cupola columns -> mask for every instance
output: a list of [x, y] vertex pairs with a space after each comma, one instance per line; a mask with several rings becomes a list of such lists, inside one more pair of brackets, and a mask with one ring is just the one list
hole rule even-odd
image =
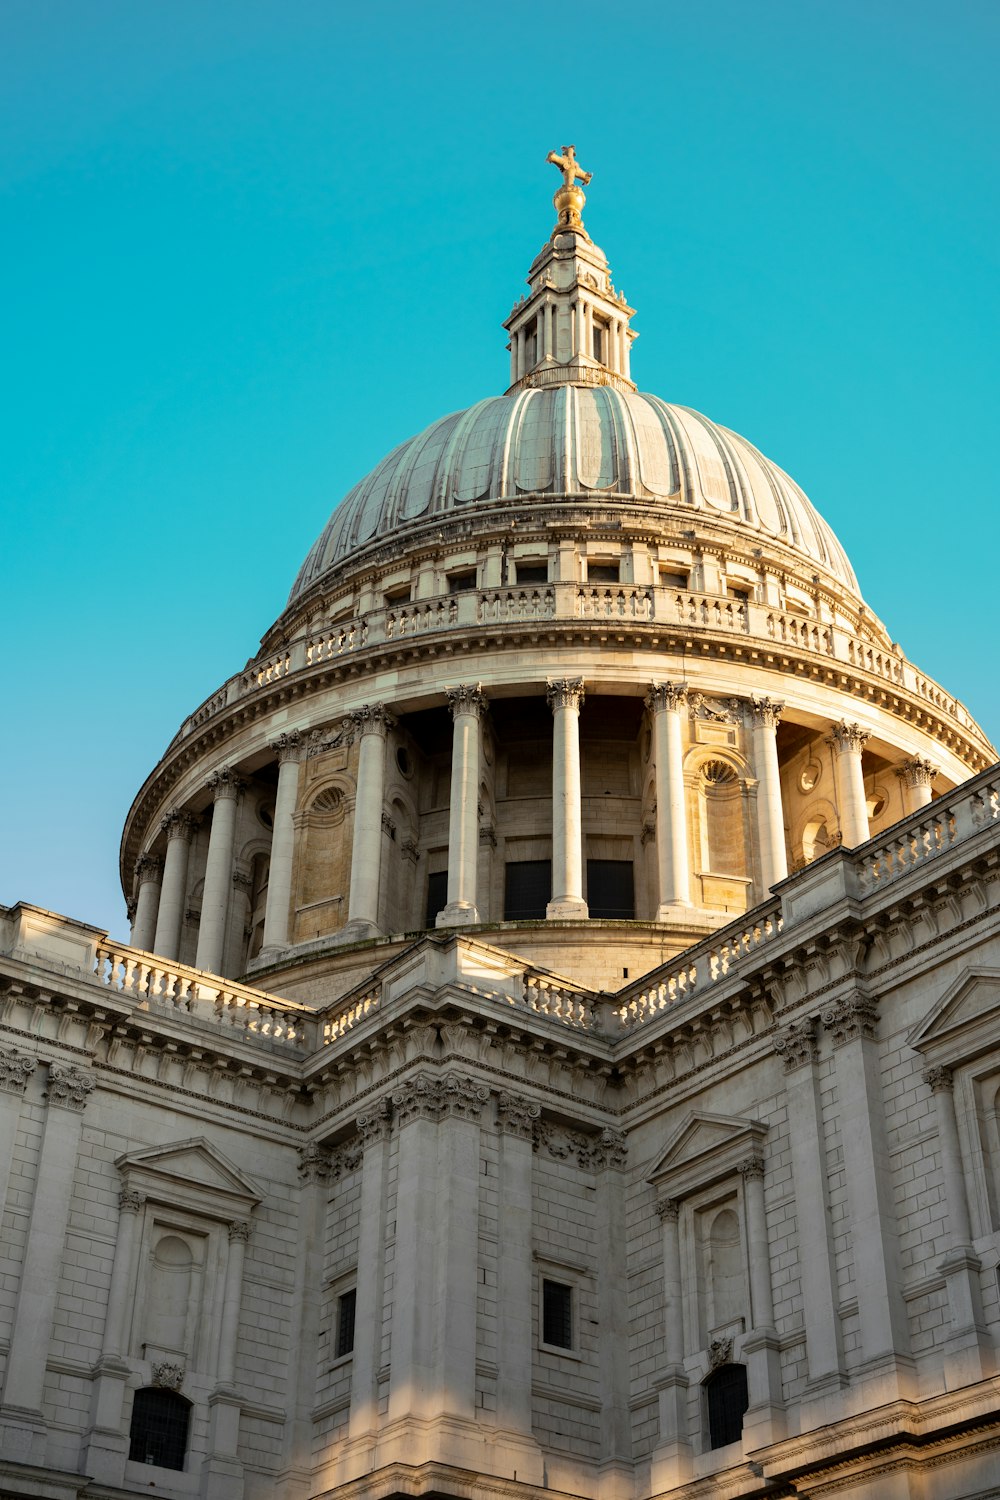
[[754, 768], [758, 779], [756, 810], [762, 886], [762, 896], [788, 875], [787, 859], [776, 736], [777, 727], [783, 705], [774, 703], [768, 698], [751, 700]]
[[477, 894], [478, 838], [478, 796], [479, 792], [481, 719], [486, 710], [486, 702], [479, 685], [474, 684], [446, 690], [453, 721], [453, 744], [450, 791], [449, 840], [447, 904], [436, 917], [436, 926], [451, 926], [478, 922]]
[[195, 967], [218, 974], [223, 964], [226, 928], [231, 890], [238, 800], [244, 782], [230, 769], [225, 767], [211, 775], [208, 784], [213, 794], [214, 804], [205, 874]]
[[188, 862], [191, 841], [195, 825], [194, 818], [175, 809], [164, 816], [161, 825], [167, 836], [167, 847], [152, 951], [164, 958], [175, 961], [179, 958], [180, 937], [186, 891]]
[[842, 722], [832, 728], [830, 742], [834, 749], [839, 813], [843, 846], [851, 848], [866, 842], [870, 835], [862, 762], [862, 755], [868, 736], [857, 723]]
[[929, 804], [932, 799], [932, 783], [937, 772], [934, 766], [926, 759], [914, 757], [904, 761], [902, 766], [896, 773], [902, 781], [906, 811], [912, 813]]
[[135, 871], [138, 885], [135, 913], [131, 936], [131, 945], [148, 952], [153, 951], [163, 875], [163, 860], [147, 853], [140, 856], [136, 863]]
[[385, 750], [388, 731], [396, 722], [381, 703], [364, 706], [345, 721], [348, 743], [360, 735], [360, 740], [348, 914], [348, 923], [342, 934], [342, 941], [357, 941], [379, 934], [378, 913], [383, 827], [382, 821], [385, 778]]
[[295, 833], [293, 820], [297, 801], [302, 739], [297, 731], [280, 735], [270, 748], [278, 755], [279, 771], [274, 817], [262, 946], [262, 951], [284, 948], [288, 944]]
[[547, 700], [553, 714], [552, 839], [552, 894], [546, 910], [547, 919], [588, 919], [588, 909], [583, 896], [582, 859], [581, 759], [580, 755], [579, 714], [585, 697], [583, 679], [566, 679], [548, 683]]
[[690, 907], [690, 863], [686, 819], [681, 718], [681, 708], [686, 705], [686, 687], [667, 684], [652, 684], [646, 698], [647, 706], [652, 714], [656, 796], [656, 839], [659, 888], [658, 921], [670, 921], [677, 907]]

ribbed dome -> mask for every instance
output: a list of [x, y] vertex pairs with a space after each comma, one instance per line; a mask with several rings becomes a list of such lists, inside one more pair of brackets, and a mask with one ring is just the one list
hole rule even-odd
[[857, 593], [859, 586], [842, 546], [794, 481], [743, 438], [690, 409], [668, 404], [654, 396], [613, 389], [562, 384], [550, 389], [530, 388], [487, 400], [443, 418], [394, 450], [343, 499], [310, 551], [290, 594], [290, 604], [327, 571], [374, 538], [397, 534], [408, 526], [472, 506], [516, 502], [530, 507], [533, 498], [637, 502], [674, 518], [700, 512], [782, 541]]

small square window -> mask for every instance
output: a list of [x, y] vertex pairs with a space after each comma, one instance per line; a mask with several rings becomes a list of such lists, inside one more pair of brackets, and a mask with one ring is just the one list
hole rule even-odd
[[339, 1296], [338, 1305], [336, 1348], [336, 1357], [339, 1358], [351, 1353], [354, 1347], [356, 1304], [356, 1289], [352, 1288]]
[[411, 588], [409, 584], [404, 584], [395, 586], [385, 592], [385, 600], [388, 605], [402, 605], [410, 602], [411, 598]]
[[542, 1325], [542, 1342], [553, 1347], [573, 1349], [572, 1327], [572, 1288], [568, 1285], [544, 1278], [542, 1285], [543, 1308]]
[[546, 563], [518, 563], [516, 565], [516, 580], [519, 585], [532, 584], [545, 584], [548, 580], [548, 568]]
[[593, 562], [588, 564], [588, 581], [592, 583], [618, 583], [620, 579], [620, 567], [618, 563]]
[[661, 586], [682, 589], [688, 589], [689, 575], [678, 571], [661, 568], [659, 572], [659, 582]]
[[476, 589], [476, 570], [470, 570], [448, 575], [448, 590], [450, 594]]

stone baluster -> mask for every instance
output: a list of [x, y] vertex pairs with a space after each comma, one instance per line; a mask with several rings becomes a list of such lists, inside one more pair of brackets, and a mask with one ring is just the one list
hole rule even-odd
[[385, 750], [388, 731], [396, 722], [382, 704], [366, 705], [348, 717], [345, 724], [348, 743], [360, 736], [348, 913], [348, 922], [342, 935], [345, 941], [355, 941], [379, 934], [378, 909], [380, 882], [385, 772]]
[[453, 743], [451, 776], [447, 903], [437, 916], [436, 926], [449, 926], [479, 922], [477, 894], [478, 838], [478, 807], [480, 764], [480, 723], [486, 708], [486, 701], [478, 684], [460, 686], [447, 692], [453, 723]]
[[295, 838], [294, 817], [296, 808], [303, 743], [301, 733], [294, 731], [282, 734], [269, 746], [278, 756], [279, 770], [274, 816], [262, 945], [262, 953], [280, 949], [288, 946]]
[[518, 1449], [516, 1468], [528, 1484], [542, 1484], [544, 1465], [532, 1431], [532, 1367], [535, 1342], [533, 1323], [532, 1188], [533, 1132], [540, 1115], [540, 1106], [521, 1096], [503, 1091], [497, 1100], [497, 1129], [499, 1133], [498, 1235], [504, 1253], [499, 1257], [497, 1383], [499, 1423], [506, 1433], [516, 1434]]
[[843, 722], [833, 727], [829, 742], [834, 746], [839, 818], [844, 847], [854, 847], [868, 841], [870, 834], [861, 757], [869, 736], [856, 724]]
[[657, 864], [659, 880], [658, 921], [669, 921], [678, 907], [690, 907], [690, 868], [684, 787], [681, 712], [686, 702], [686, 688], [669, 684], [652, 684], [645, 700], [653, 718], [653, 754], [655, 763]]
[[928, 805], [932, 799], [932, 787], [937, 771], [929, 760], [914, 757], [906, 759], [896, 773], [902, 782], [906, 812], [913, 813]]
[[231, 768], [224, 768], [212, 774], [207, 783], [213, 795], [214, 803], [205, 875], [195, 966], [213, 973], [220, 973], [224, 958], [225, 939], [231, 892], [238, 802], [243, 783]]
[[163, 958], [175, 961], [179, 958], [180, 938], [186, 892], [188, 863], [191, 841], [196, 824], [193, 816], [174, 809], [163, 818], [161, 825], [166, 834], [167, 847], [152, 951]]
[[137, 882], [137, 898], [131, 934], [131, 945], [144, 951], [153, 951], [163, 876], [163, 859], [147, 852], [140, 855], [136, 862], [135, 871]]
[[754, 767], [758, 780], [756, 803], [758, 845], [759, 849], [763, 895], [774, 885], [785, 878], [788, 872], [780, 778], [776, 740], [777, 727], [783, 706], [765, 698], [752, 700], [751, 706]]
[[583, 896], [581, 772], [579, 730], [579, 713], [585, 697], [583, 679], [549, 682], [547, 689], [547, 700], [553, 713], [552, 862], [552, 891], [546, 914], [549, 919], [572, 918], [587, 919], [588, 911]]

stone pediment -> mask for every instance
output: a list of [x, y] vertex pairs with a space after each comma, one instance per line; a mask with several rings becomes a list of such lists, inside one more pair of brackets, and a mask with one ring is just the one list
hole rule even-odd
[[947, 988], [929, 1012], [907, 1038], [910, 1046], [943, 1062], [961, 1061], [1000, 1048], [1000, 967], [976, 966], [969, 969]]
[[768, 1127], [757, 1120], [694, 1111], [685, 1119], [647, 1173], [647, 1179], [662, 1196], [679, 1197], [736, 1172], [741, 1161], [753, 1156], [761, 1156]]
[[116, 1164], [125, 1184], [142, 1192], [152, 1201], [186, 1207], [220, 1218], [231, 1218], [250, 1213], [265, 1196], [258, 1184], [236, 1166], [205, 1138], [198, 1137], [126, 1153], [117, 1159]]

